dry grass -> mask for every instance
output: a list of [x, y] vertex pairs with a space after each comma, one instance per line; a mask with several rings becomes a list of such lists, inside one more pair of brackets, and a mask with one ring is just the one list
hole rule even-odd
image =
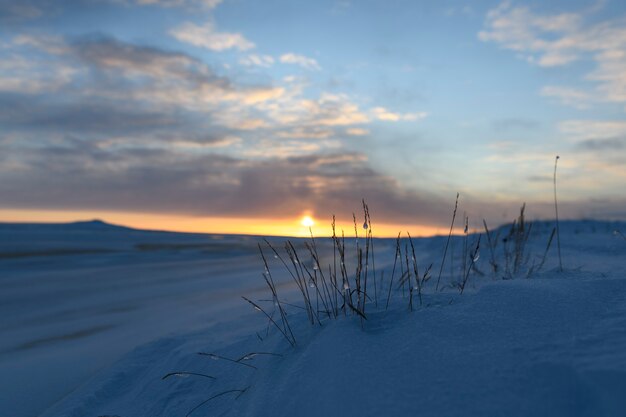
[[559, 223], [558, 209], [557, 198], [557, 180], [556, 182], [557, 174], [557, 168], [558, 160], [561, 158], [557, 155], [555, 158], [554, 171], [553, 181], [554, 191], [554, 199], [555, 213], [556, 229], [557, 243], [559, 263], [559, 269], [562, 273], [563, 269], [561, 254], [560, 236]]
[[[241, 297], [267, 319], [267, 333], [274, 328], [291, 347], [297, 347], [296, 337], [289, 322], [288, 308], [304, 310], [311, 326], [322, 326], [330, 320], [352, 317], [364, 327], [369, 315], [379, 311], [386, 312], [395, 300], [412, 312], [428, 307], [432, 301], [445, 296], [451, 297], [449, 304], [457, 297], [463, 295], [469, 284], [471, 277], [484, 275], [478, 267], [483, 233], [469, 233], [469, 217], [464, 214], [464, 231], [462, 236], [452, 237], [460, 196], [457, 194], [449, 232], [444, 246], [436, 282], [430, 282], [433, 263], [426, 262], [428, 267], [419, 266], [417, 246], [409, 232], [404, 238], [400, 232], [396, 238], [393, 261], [377, 271], [374, 256], [374, 241], [369, 208], [363, 200], [364, 236], [359, 236], [357, 216], [353, 213], [354, 239], [346, 239], [344, 231], [337, 232], [334, 215], [332, 221], [332, 251], [320, 252], [317, 239], [312, 234], [299, 250], [289, 239], [280, 249], [266, 239], [258, 247], [264, 269], [261, 275], [272, 297], [256, 301]], [[544, 267], [554, 236], [558, 236], [558, 227], [553, 228], [540, 262], [530, 264], [531, 255], [528, 246], [533, 223], [527, 222], [523, 203], [517, 218], [509, 225], [490, 232], [487, 221], [483, 220], [484, 233], [488, 250], [490, 269], [494, 278], [510, 279], [524, 276], [529, 277]], [[296, 285], [299, 301], [290, 303], [280, 298], [272, 270], [275, 266]], [[268, 352], [253, 352], [238, 358], [230, 358], [212, 353], [198, 352], [198, 355], [248, 368], [253, 372], [257, 370], [256, 366], [246, 362], [258, 355], [282, 356]], [[243, 395], [250, 387], [242, 389], [232, 389], [220, 392], [199, 403], [188, 412], [187, 417], [217, 398], [231, 394]], [[194, 376], [215, 380], [213, 376], [195, 372], [177, 371], [166, 374], [163, 379], [175, 376]], [[446, 258], [450, 260], [451, 268], [448, 285], [441, 285]], [[462, 243], [458, 265], [455, 272], [453, 244], [455, 240]], [[391, 269], [388, 280], [384, 280], [386, 268]], [[378, 287], [384, 294], [379, 303]], [[443, 293], [449, 287], [456, 291]], [[355, 243], [351, 247], [346, 241]], [[265, 340], [257, 333], [260, 340]], [[616, 231], [624, 239], [624, 235]]]
[[[555, 228], [549, 237], [543, 256], [531, 254], [528, 246], [533, 224], [526, 219], [526, 205], [522, 204], [518, 217], [509, 225], [490, 232], [487, 221], [483, 220], [484, 233], [470, 233], [468, 216], [464, 214], [464, 229], [462, 237], [453, 237], [452, 233], [459, 205], [459, 195], [457, 194], [449, 232], [444, 247], [436, 283], [429, 285], [433, 263], [429, 262], [427, 268], [420, 267], [414, 240], [407, 231], [405, 238], [399, 233], [395, 241], [394, 260], [388, 263], [387, 282], [385, 282], [385, 268], [376, 270], [374, 256], [374, 242], [369, 206], [362, 200], [364, 222], [361, 228], [356, 216], [353, 212], [354, 239], [347, 239], [343, 230], [337, 232], [334, 215], [332, 221], [332, 252], [323, 256], [319, 251], [317, 239], [310, 232], [310, 238], [304, 244], [304, 256], [289, 239], [280, 250], [266, 239], [264, 245], [295, 284], [300, 295], [300, 302], [290, 303], [280, 299], [263, 246], [258, 245], [264, 267], [263, 277], [271, 294], [271, 299], [256, 302], [244, 297], [247, 302], [264, 315], [270, 328], [275, 328], [289, 344], [296, 347], [296, 339], [289, 323], [286, 307], [304, 309], [311, 326], [322, 326], [325, 321], [345, 316], [355, 316], [363, 327], [371, 311], [387, 311], [392, 303], [393, 295], [405, 301], [409, 312], [425, 306], [425, 293], [430, 297], [450, 287], [455, 288], [461, 295], [466, 291], [471, 275], [482, 276], [486, 274], [478, 267], [483, 234], [486, 238], [489, 268], [494, 278], [509, 279], [524, 276], [529, 277], [544, 267], [554, 237], [559, 231]], [[450, 284], [440, 286], [446, 259], [451, 261]], [[455, 256], [453, 246], [455, 239], [462, 244], [456, 273], [452, 263]], [[379, 304], [379, 287], [387, 290]], [[261, 306], [261, 302], [273, 303], [267, 307]], [[538, 262], [529, 262], [537, 257]], [[348, 241], [355, 243], [348, 247]]]
[[457, 193], [456, 198], [452, 219], [449, 232], [444, 249], [440, 270], [438, 276], [437, 282], [435, 290], [437, 291], [439, 289], [440, 281], [445, 261], [448, 250], [456, 216], [457, 210], [458, 209], [459, 193]]

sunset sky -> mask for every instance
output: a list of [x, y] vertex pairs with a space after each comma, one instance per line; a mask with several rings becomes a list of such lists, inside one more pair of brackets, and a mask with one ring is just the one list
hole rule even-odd
[[494, 224], [511, 220], [524, 201], [532, 217], [552, 217], [554, 156], [560, 155], [557, 185], [564, 218], [626, 219], [626, 3], [622, 1], [523, 1], [262, 0], [0, 0], [0, 221], [64, 221], [96, 218], [137, 227], [226, 233], [302, 234], [301, 217], [310, 215], [324, 234], [334, 213], [342, 223], [351, 219], [365, 197], [382, 236], [408, 229], [419, 235], [445, 231], [449, 224], [457, 191], [461, 194], [460, 206], [476, 223], [484, 218]]

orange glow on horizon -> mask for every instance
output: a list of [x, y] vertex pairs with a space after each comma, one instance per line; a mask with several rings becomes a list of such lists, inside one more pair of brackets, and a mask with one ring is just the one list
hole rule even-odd
[[[217, 217], [201, 217], [115, 212], [77, 211], [61, 211], [9, 210], [0, 210], [0, 222], [51, 223], [58, 223], [99, 219], [108, 223], [139, 229], [195, 233], [256, 235], [306, 237], [312, 232], [314, 236], [323, 237], [332, 235], [331, 221], [324, 222], [315, 220], [309, 215], [283, 219], [277, 218], [239, 218]], [[373, 222], [372, 229], [374, 237], [396, 237], [400, 231], [404, 235], [408, 230], [414, 237], [424, 237], [438, 235], [447, 235], [449, 228], [426, 225], [390, 223], [377, 223]], [[344, 230], [346, 237], [354, 236], [354, 226], [351, 218], [344, 221], [338, 220], [336, 224], [336, 232], [339, 236]], [[359, 228], [359, 233], [364, 235], [365, 231]]]

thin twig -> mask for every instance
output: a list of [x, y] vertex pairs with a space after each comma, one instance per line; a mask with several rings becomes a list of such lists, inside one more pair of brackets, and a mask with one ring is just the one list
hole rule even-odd
[[245, 360], [250, 360], [256, 356], [263, 355], [281, 357], [284, 355], [270, 352], [250, 352], [237, 359], [236, 362], [240, 363]]
[[554, 203], [555, 207], [556, 225], [557, 245], [558, 249], [559, 263], [559, 269], [562, 273], [563, 270], [561, 254], [560, 238], [559, 223], [558, 209], [557, 200], [557, 184], [556, 180], [557, 168], [557, 163], [560, 158], [558, 155], [555, 157], [554, 174], [553, 178], [554, 192]]
[[498, 266], [495, 260], [494, 245], [492, 241], [490, 232], [489, 230], [485, 219], [483, 219], [483, 223], [488, 242], [488, 245], [490, 250], [490, 254], [491, 258], [490, 263], [492, 267], [494, 274], [498, 273], [497, 272]]
[[458, 205], [459, 193], [457, 192], [454, 211], [448, 237], [445, 245], [443, 257], [436, 285], [435, 291], [437, 291], [439, 286], [442, 273], [447, 252], [451, 237], [452, 232], [457, 211]]
[[173, 372], [169, 373], [162, 377], [162, 381], [172, 376], [197, 376], [206, 378], [214, 380], [216, 379], [215, 377], [205, 374], [193, 372], [181, 371], [175, 371], [177, 372]]
[[553, 228], [549, 238], [547, 244], [542, 260], [538, 267], [536, 271], [540, 271], [544, 264], [546, 260], [547, 256], [549, 250], [557, 228]]
[[400, 256], [400, 238], [401, 234], [399, 233], [397, 238], [396, 241], [396, 250], [394, 259], [394, 263], [392, 271], [392, 274], [389, 286], [388, 294], [385, 309], [387, 311], [388, 307], [390, 299], [394, 276], [395, 274], [396, 266], [398, 259]]
[[481, 235], [479, 235], [478, 240], [476, 246], [474, 250], [471, 254], [471, 262], [469, 268], [467, 268], [467, 272], [461, 285], [460, 292], [460, 294], [464, 294], [463, 293], [471, 271], [473, 266], [478, 259], [479, 258], [479, 254]]
[[233, 359], [212, 353], [199, 352], [196, 354], [203, 356], [207, 356], [213, 359], [219, 360], [223, 360], [235, 363], [249, 367], [254, 369], [258, 369], [254, 366], [246, 363], [243, 363]]
[[273, 320], [271, 316], [266, 313], [262, 308], [252, 301], [247, 298], [243, 296], [242, 297], [243, 299], [249, 303], [257, 310], [263, 313], [270, 321], [283, 335], [286, 340], [294, 347], [296, 346], [296, 342], [294, 337], [293, 341], [278, 324]]
[[238, 398], [250, 388], [249, 386], [243, 389], [235, 389], [222, 392], [211, 397], [206, 400], [203, 401], [190, 410], [186, 415], [186, 417], [188, 417], [196, 410], [205, 404], [214, 399], [227, 394], [236, 392], [240, 394], [235, 398]]

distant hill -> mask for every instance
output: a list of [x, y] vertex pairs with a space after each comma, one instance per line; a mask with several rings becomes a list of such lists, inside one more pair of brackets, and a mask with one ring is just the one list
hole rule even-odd
[[92, 231], [96, 230], [98, 231], [111, 230], [126, 231], [137, 230], [128, 227], [115, 225], [108, 223], [98, 219], [72, 222], [66, 223], [40, 223], [36, 222], [30, 223], [18, 223], [0, 222], [0, 230], [12, 231], [16, 231], [20, 230], [25, 231], [30, 231], [34, 230], [41, 231], [69, 231], [78, 230]]
[[5, 259], [28, 258], [35, 256], [83, 255], [137, 250], [142, 252], [196, 250], [223, 250], [250, 246], [256, 250], [255, 238], [244, 236], [145, 230], [111, 224], [98, 219], [65, 223], [0, 223], [0, 260]]

